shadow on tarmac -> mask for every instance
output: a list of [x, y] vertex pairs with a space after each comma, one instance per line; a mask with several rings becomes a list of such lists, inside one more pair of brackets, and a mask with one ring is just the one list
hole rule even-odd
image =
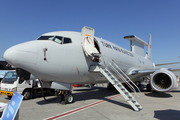
[[[118, 92], [114, 90], [108, 90], [104, 87], [95, 87], [95, 86], [91, 88], [86, 88], [74, 89], [73, 92], [74, 90], [73, 94], [75, 102], [82, 101], [84, 101], [92, 99], [100, 100], [104, 100], [111, 103], [133, 110], [131, 106], [123, 99], [121, 101], [111, 100], [113, 99], [108, 99], [108, 97], [118, 94]], [[163, 98], [167, 98], [174, 97], [171, 94], [163, 92], [148, 92], [150, 93], [145, 93], [144, 92], [145, 96], [152, 97]], [[59, 103], [60, 101], [60, 99], [55, 100], [50, 102], [46, 102], [43, 98], [42, 100], [37, 102], [37, 104], [41, 105], [48, 104]], [[49, 99], [53, 99], [56, 97], [47, 97], [46, 99], [51, 100]], [[171, 91], [174, 92], [178, 92], [176, 91]]]
[[102, 100], [106, 97], [118, 94], [119, 93], [113, 90], [108, 90], [105, 88], [95, 87], [91, 89], [90, 88], [87, 92], [86, 89], [81, 89], [82, 92], [78, 93], [74, 93], [75, 99], [75, 101], [83, 101], [91, 99], [97, 99]]
[[[127, 103], [126, 103], [125, 99], [124, 101], [119, 101], [121, 102], [118, 101], [106, 98], [107, 97], [108, 97], [118, 94], [118, 92], [113, 90], [107, 90], [106, 88], [102, 87], [94, 87], [90, 89], [77, 89], [72, 91], [82, 91], [79, 93], [73, 93], [73, 94], [75, 101], [75, 102], [82, 101], [90, 100], [91, 99], [104, 100], [111, 103], [127, 108], [133, 110], [131, 106]], [[42, 101], [38, 101], [37, 104], [42, 105], [46, 104], [59, 103], [60, 101], [60, 99], [50, 102], [47, 102], [43, 99]], [[49, 98], [52, 99], [54, 98]]]
[[156, 118], [160, 120], [180, 120], [180, 111], [179, 110], [175, 110], [169, 109], [168, 110], [164, 110], [154, 111], [154, 118]]
[[180, 90], [175, 90], [173, 91], [169, 91], [172, 92], [180, 92]]
[[60, 101], [60, 96], [58, 99], [56, 96], [50, 97], [50, 98], [46, 96], [46, 99], [49, 101], [51, 102], [49, 102], [45, 101], [43, 97], [42, 96], [42, 100], [37, 102], [38, 105], [42, 105], [55, 103], [59, 103]]
[[174, 97], [171, 95], [171, 94], [163, 92], [151, 92], [149, 93], [145, 93], [146, 96], [151, 97], [164, 98]]

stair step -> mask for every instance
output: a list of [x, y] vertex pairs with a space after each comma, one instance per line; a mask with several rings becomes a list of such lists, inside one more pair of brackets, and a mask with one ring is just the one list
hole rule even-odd
[[114, 82], [117, 86], [119, 83], [120, 82], [114, 81]]
[[125, 91], [125, 89], [120, 89], [123, 91]]
[[109, 76], [111, 76], [110, 72], [108, 75]]
[[131, 101], [134, 103], [136, 103], [136, 101], [134, 100]]
[[140, 105], [135, 105], [136, 107], [140, 107]]
[[124, 89], [123, 88], [120, 84], [116, 85], [122, 90], [126, 90]]
[[121, 85], [118, 85], [119, 89], [120, 87], [122, 91], [125, 91], [124, 87], [123, 89]]
[[133, 96], [128, 96], [129, 99], [133, 98], [131, 97]]
[[112, 80], [115, 80], [115, 78], [111, 77]]
[[128, 92], [124, 92], [126, 94], [130, 94]]

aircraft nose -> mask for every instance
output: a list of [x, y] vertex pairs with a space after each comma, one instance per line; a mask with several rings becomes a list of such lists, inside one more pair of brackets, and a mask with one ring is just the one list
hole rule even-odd
[[13, 56], [15, 55], [16, 49], [13, 47], [12, 47], [8, 49], [4, 52], [4, 56], [3, 56], [6, 61], [10, 64], [13, 64]]
[[19, 68], [26, 67], [31, 67], [36, 65], [38, 51], [38, 47], [36, 41], [29, 41], [31, 42], [22, 43], [14, 46], [6, 50], [4, 54], [4, 58], [7, 62], [15, 67], [21, 67]]

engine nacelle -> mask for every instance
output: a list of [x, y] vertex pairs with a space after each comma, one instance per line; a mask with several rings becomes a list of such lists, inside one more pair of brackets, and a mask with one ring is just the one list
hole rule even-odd
[[176, 76], [170, 71], [164, 68], [163, 68], [159, 70], [158, 70], [152, 74], [150, 82], [151, 86], [155, 91], [162, 92], [170, 91], [177, 88], [178, 86], [178, 84]]
[[37, 78], [34, 76], [29, 72], [25, 70], [20, 68], [16, 68], [16, 72], [19, 77], [25, 80], [32, 80]]

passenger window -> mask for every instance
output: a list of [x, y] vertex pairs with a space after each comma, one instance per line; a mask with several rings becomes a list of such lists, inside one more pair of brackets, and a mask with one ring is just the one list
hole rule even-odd
[[64, 38], [64, 40], [63, 44], [72, 43], [71, 39], [69, 38]]
[[58, 42], [56, 43], [62, 44], [62, 37], [58, 36], [56, 36], [53, 41]]

